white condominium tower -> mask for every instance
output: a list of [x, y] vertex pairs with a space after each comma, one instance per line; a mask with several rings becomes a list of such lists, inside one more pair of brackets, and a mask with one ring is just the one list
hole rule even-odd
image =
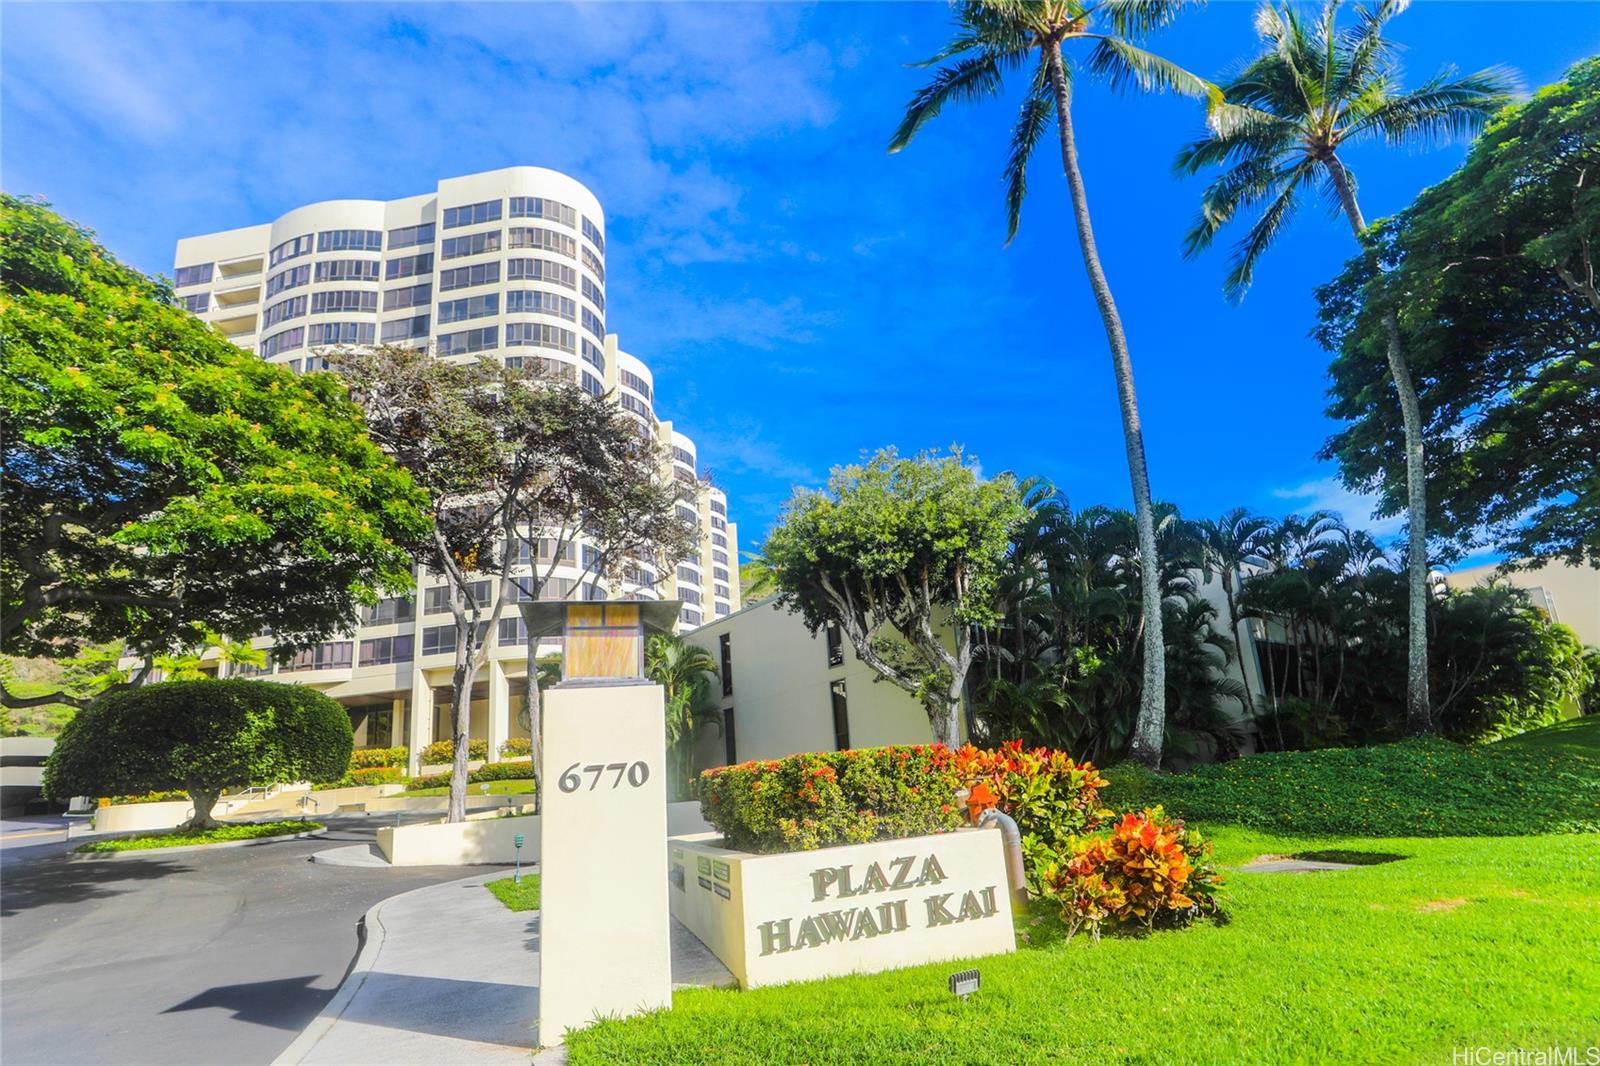
[[[696, 485], [697, 454], [692, 440], [655, 416], [653, 375], [606, 331], [605, 220], [599, 201], [583, 184], [558, 172], [536, 167], [513, 167], [439, 181], [434, 191], [397, 200], [334, 200], [297, 207], [270, 223], [180, 239], [175, 256], [176, 291], [183, 304], [238, 345], [299, 371], [323, 368], [325, 346], [383, 343], [425, 344], [440, 358], [500, 357], [508, 365], [538, 364], [598, 394], [610, 393], [671, 456], [663, 475]], [[274, 672], [278, 680], [316, 684], [350, 708], [358, 747], [408, 745], [413, 751], [448, 734], [448, 689], [454, 633], [440, 579], [418, 568], [416, 601], [388, 600], [367, 612], [351, 637], [306, 650]], [[625, 594], [684, 600], [679, 626], [686, 630], [740, 608], [737, 532], [721, 489], [700, 485], [693, 515], [685, 502], [679, 508], [701, 528], [699, 548], [669, 573], [642, 573], [643, 584], [625, 584]], [[489, 640], [489, 661], [473, 694], [470, 735], [488, 742], [490, 759], [504, 741], [528, 735], [518, 710], [527, 639], [519, 616], [512, 611]], [[580, 586], [581, 540], [544, 595], [596, 599], [606, 593], [591, 582]], [[530, 554], [553, 550], [530, 532]]]

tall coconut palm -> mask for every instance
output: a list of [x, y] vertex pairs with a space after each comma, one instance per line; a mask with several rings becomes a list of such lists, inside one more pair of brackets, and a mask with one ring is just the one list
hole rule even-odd
[[1071, 116], [1071, 89], [1073, 68], [1106, 78], [1115, 89], [1170, 90], [1194, 96], [1217, 96], [1215, 86], [1133, 43], [1172, 21], [1185, 4], [1180, 0], [970, 0], [956, 6], [955, 34], [943, 50], [924, 65], [940, 65], [930, 82], [912, 97], [889, 151], [900, 151], [947, 103], [974, 101], [1000, 92], [1004, 74], [1028, 70], [1026, 87], [1005, 170], [1007, 184], [1008, 240], [1015, 235], [1026, 190], [1026, 171], [1034, 150], [1054, 118], [1083, 261], [1111, 350], [1135, 506], [1142, 571], [1141, 599], [1145, 653], [1140, 707], [1131, 754], [1147, 767], [1159, 767], [1163, 735], [1165, 680], [1160, 579], [1150, 485], [1129, 348], [1117, 308], [1097, 250]]
[[[1407, 0], [1382, 0], [1374, 8], [1359, 8], [1354, 28], [1338, 28], [1339, 0], [1328, 0], [1318, 17], [1308, 22], [1294, 8], [1265, 5], [1256, 14], [1256, 28], [1265, 49], [1223, 88], [1224, 102], [1210, 105], [1208, 135], [1180, 151], [1177, 170], [1190, 174], [1215, 165], [1227, 168], [1203, 193], [1201, 214], [1186, 237], [1185, 254], [1198, 255], [1241, 209], [1264, 205], [1258, 218], [1235, 248], [1224, 289], [1236, 300], [1248, 289], [1257, 261], [1283, 230], [1306, 191], [1317, 185], [1341, 210], [1359, 242], [1368, 227], [1357, 201], [1356, 179], [1338, 153], [1347, 146], [1378, 139], [1394, 144], [1410, 144], [1473, 132], [1510, 99], [1513, 83], [1509, 73], [1495, 67], [1461, 78], [1446, 69], [1413, 91], [1401, 88], [1395, 46], [1382, 35], [1387, 21], [1407, 7]], [[1404, 421], [1408, 497], [1408, 730], [1421, 733], [1431, 730], [1426, 639], [1428, 575], [1423, 423], [1415, 385], [1403, 352], [1396, 316], [1385, 315], [1387, 359]]]

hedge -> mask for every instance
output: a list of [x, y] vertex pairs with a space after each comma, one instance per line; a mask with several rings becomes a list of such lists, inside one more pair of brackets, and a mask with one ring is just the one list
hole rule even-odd
[[[531, 778], [533, 770], [528, 762], [497, 762], [487, 763], [468, 774], [468, 782], [472, 784], [492, 782], [502, 780], [513, 780]], [[450, 782], [450, 773], [413, 776], [407, 782], [408, 789], [447, 787]]]
[[[433, 742], [423, 748], [420, 761], [424, 765], [434, 765], [452, 762], [454, 755], [454, 741], [447, 739]], [[468, 748], [468, 760], [482, 760], [488, 757], [487, 741], [482, 739], [469, 739]]]
[[509, 738], [499, 746], [499, 753], [501, 757], [516, 756], [531, 756], [531, 739], [525, 738]]
[[348, 787], [369, 786], [392, 783], [400, 783], [406, 780], [403, 768], [391, 766], [377, 766], [350, 770], [338, 780], [314, 785], [312, 790], [323, 790]]
[[353, 750], [349, 766], [353, 770], [388, 767], [404, 767], [407, 763], [409, 752], [408, 748], [403, 746], [384, 748], [364, 748]]

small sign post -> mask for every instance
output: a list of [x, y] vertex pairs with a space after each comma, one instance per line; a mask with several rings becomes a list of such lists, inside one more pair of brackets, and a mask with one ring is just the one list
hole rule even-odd
[[586, 1027], [601, 1017], [618, 1017], [671, 1006], [671, 969], [667, 879], [664, 691], [644, 677], [644, 643], [650, 629], [669, 629], [680, 609], [677, 601], [611, 602], [539, 602], [522, 605], [530, 640], [559, 631], [563, 637], [563, 681], [544, 695], [541, 779], [541, 890], [539, 1004], [539, 1040], [544, 1046], [560, 1043], [567, 1031]]

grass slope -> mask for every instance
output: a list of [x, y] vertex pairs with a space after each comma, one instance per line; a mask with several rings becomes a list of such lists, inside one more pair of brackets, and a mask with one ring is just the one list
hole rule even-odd
[[209, 844], [310, 832], [322, 829], [324, 825], [313, 821], [286, 820], [264, 823], [230, 824], [199, 832], [169, 832], [95, 841], [81, 845], [75, 850], [82, 853], [102, 853]]
[[484, 883], [484, 887], [512, 911], [527, 911], [540, 909], [540, 878], [538, 874], [523, 873], [520, 885], [514, 882], [510, 877]]
[[1600, 714], [1571, 719], [1533, 730], [1496, 742], [1493, 747], [1498, 750], [1546, 752], [1579, 756], [1600, 761]]
[[1261, 754], [1229, 762], [1198, 767], [1186, 773], [1153, 775], [1133, 766], [1116, 766], [1106, 772], [1113, 785], [1103, 795], [1117, 809], [1159, 804], [1202, 827], [1227, 824], [1284, 833], [1374, 836], [1487, 836], [1600, 831], [1600, 754], [1503, 742], [1468, 747], [1437, 739], [1422, 739], [1368, 748]]
[[1220, 860], [1232, 866], [1260, 854], [1334, 848], [1404, 854], [1404, 861], [1324, 874], [1229, 874], [1229, 922], [1135, 938], [1077, 939], [981, 960], [983, 988], [965, 1005], [948, 994], [945, 980], [957, 963], [742, 992], [699, 988], [675, 992], [672, 1012], [601, 1024], [568, 1038], [573, 1066], [595, 1063], [1118, 1063], [1449, 1062], [1452, 1048], [1481, 1045], [1501, 1049], [1600, 1044], [1600, 967], [1594, 964], [1594, 930], [1600, 926], [1600, 836], [1456, 839], [1315, 839], [1224, 829], [1215, 835]]

